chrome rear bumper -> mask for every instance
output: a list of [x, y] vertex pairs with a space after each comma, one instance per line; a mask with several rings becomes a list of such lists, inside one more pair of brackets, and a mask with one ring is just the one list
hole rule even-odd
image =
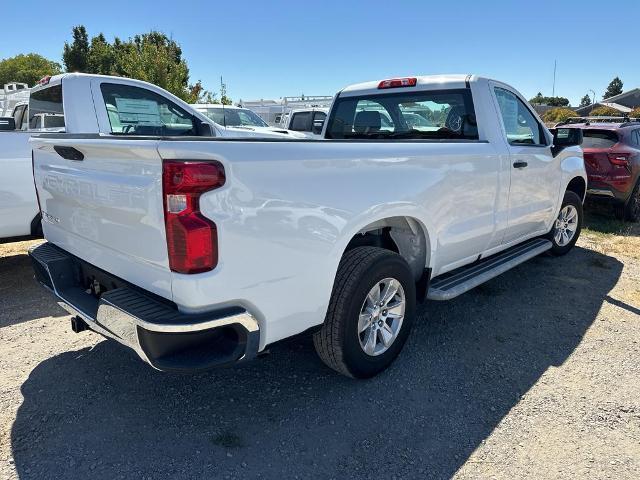
[[[59, 298], [59, 304], [71, 314], [81, 317], [92, 330], [132, 348], [143, 360], [159, 370], [174, 371], [194, 371], [249, 360], [257, 354], [259, 343], [259, 325], [255, 318], [242, 307], [230, 307], [212, 312], [191, 315], [180, 313], [173, 304], [135, 287], [77, 258], [49, 243], [44, 243], [29, 250], [37, 280]], [[92, 272], [99, 272], [100, 280], [108, 279], [108, 284], [117, 286], [96, 296], [86, 286]]]

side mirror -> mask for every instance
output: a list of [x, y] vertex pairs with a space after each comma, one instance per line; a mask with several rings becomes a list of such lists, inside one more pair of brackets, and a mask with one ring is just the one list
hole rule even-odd
[[15, 120], [13, 117], [0, 117], [0, 131], [12, 131], [16, 129]]
[[312, 133], [315, 134], [320, 135], [322, 132], [324, 124], [324, 120], [315, 120], [313, 123], [312, 129]]
[[578, 146], [582, 144], [583, 140], [583, 133], [581, 129], [577, 128], [572, 128], [558, 127], [550, 130], [553, 135], [553, 139], [552, 154], [555, 156], [565, 148], [572, 146]]

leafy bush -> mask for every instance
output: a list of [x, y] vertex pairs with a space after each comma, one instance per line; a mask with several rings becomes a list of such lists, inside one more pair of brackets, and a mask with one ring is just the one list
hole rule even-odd
[[636, 107], [630, 112], [628, 116], [632, 118], [640, 118], [640, 107]]
[[564, 121], [571, 117], [575, 117], [579, 115], [573, 110], [568, 108], [555, 108], [548, 110], [544, 113], [542, 118], [544, 122], [555, 123]]
[[619, 111], [611, 107], [603, 106], [599, 107], [597, 107], [592, 110], [590, 114], [590, 116], [623, 116], [623, 114]]

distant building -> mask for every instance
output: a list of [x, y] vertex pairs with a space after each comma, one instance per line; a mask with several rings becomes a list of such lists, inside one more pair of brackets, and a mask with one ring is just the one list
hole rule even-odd
[[601, 106], [604, 107], [610, 107], [619, 111], [621, 115], [625, 115], [632, 111], [635, 108], [640, 106], [640, 88], [636, 88], [608, 98], [600, 102], [596, 102], [595, 104], [577, 108], [574, 110], [581, 116], [587, 116], [590, 114], [591, 110]]

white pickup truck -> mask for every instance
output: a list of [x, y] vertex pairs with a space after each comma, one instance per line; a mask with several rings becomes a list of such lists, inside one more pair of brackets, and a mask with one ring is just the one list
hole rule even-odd
[[[123, 128], [132, 129], [135, 122], [138, 131], [145, 129], [152, 132], [155, 127], [153, 123], [161, 116], [170, 123], [172, 114], [168, 111], [157, 111], [157, 104], [142, 100], [129, 101], [128, 106], [108, 105], [106, 113], [111, 124], [108, 130], [100, 129], [90, 95], [91, 79], [85, 75], [67, 74], [51, 78], [46, 76], [32, 91], [27, 100], [14, 106], [11, 117], [0, 117], [0, 167], [2, 171], [0, 178], [0, 239], [22, 236], [41, 236], [41, 227], [33, 181], [31, 161], [31, 148], [28, 141], [33, 132], [52, 132], [65, 130], [65, 115], [74, 115], [74, 121], [84, 125], [80, 131], [106, 135], [121, 134]], [[285, 130], [250, 128], [226, 128], [217, 124], [200, 111], [195, 111], [187, 104], [179, 100], [175, 104], [188, 111], [204, 125], [199, 126], [199, 132], [218, 137], [243, 138], [251, 137], [270, 138], [287, 138], [294, 136]], [[143, 85], [161, 97], [169, 94], [163, 90], [146, 83], [128, 79], [113, 77], [111, 83], [123, 85]], [[130, 121], [124, 128], [120, 123], [118, 115], [127, 117]], [[62, 91], [60, 86], [65, 78], [65, 101], [61, 100]], [[176, 125], [178, 134], [181, 126]], [[148, 108], [156, 108], [155, 112]]]
[[[122, 85], [107, 77], [72, 77], [61, 82], [67, 120], [66, 133], [33, 136], [34, 172], [47, 242], [30, 251], [38, 280], [54, 292], [73, 315], [73, 331], [90, 329], [134, 349], [143, 360], [160, 370], [196, 370], [248, 360], [275, 342], [311, 330], [321, 360], [340, 373], [359, 378], [371, 377], [387, 367], [401, 351], [416, 314], [416, 303], [425, 299], [448, 300], [544, 251], [559, 256], [571, 250], [580, 232], [586, 183], [579, 130], [559, 128], [550, 133], [518, 91], [505, 84], [477, 76], [453, 75], [391, 79], [349, 86], [337, 94], [323, 129], [324, 140], [216, 139], [201, 130], [201, 119], [169, 95], [143, 84]], [[140, 127], [130, 112], [134, 106], [169, 112], [171, 123]], [[74, 111], [67, 109], [66, 86], [75, 83]]]
[[241, 136], [246, 132], [254, 132], [262, 134], [266, 137], [274, 136], [279, 137], [283, 136], [291, 138], [306, 138], [306, 135], [288, 130], [283, 128], [271, 127], [254, 112], [249, 109], [230, 105], [212, 104], [191, 104], [192, 108], [205, 115], [214, 122], [217, 128], [224, 130], [227, 136]]

